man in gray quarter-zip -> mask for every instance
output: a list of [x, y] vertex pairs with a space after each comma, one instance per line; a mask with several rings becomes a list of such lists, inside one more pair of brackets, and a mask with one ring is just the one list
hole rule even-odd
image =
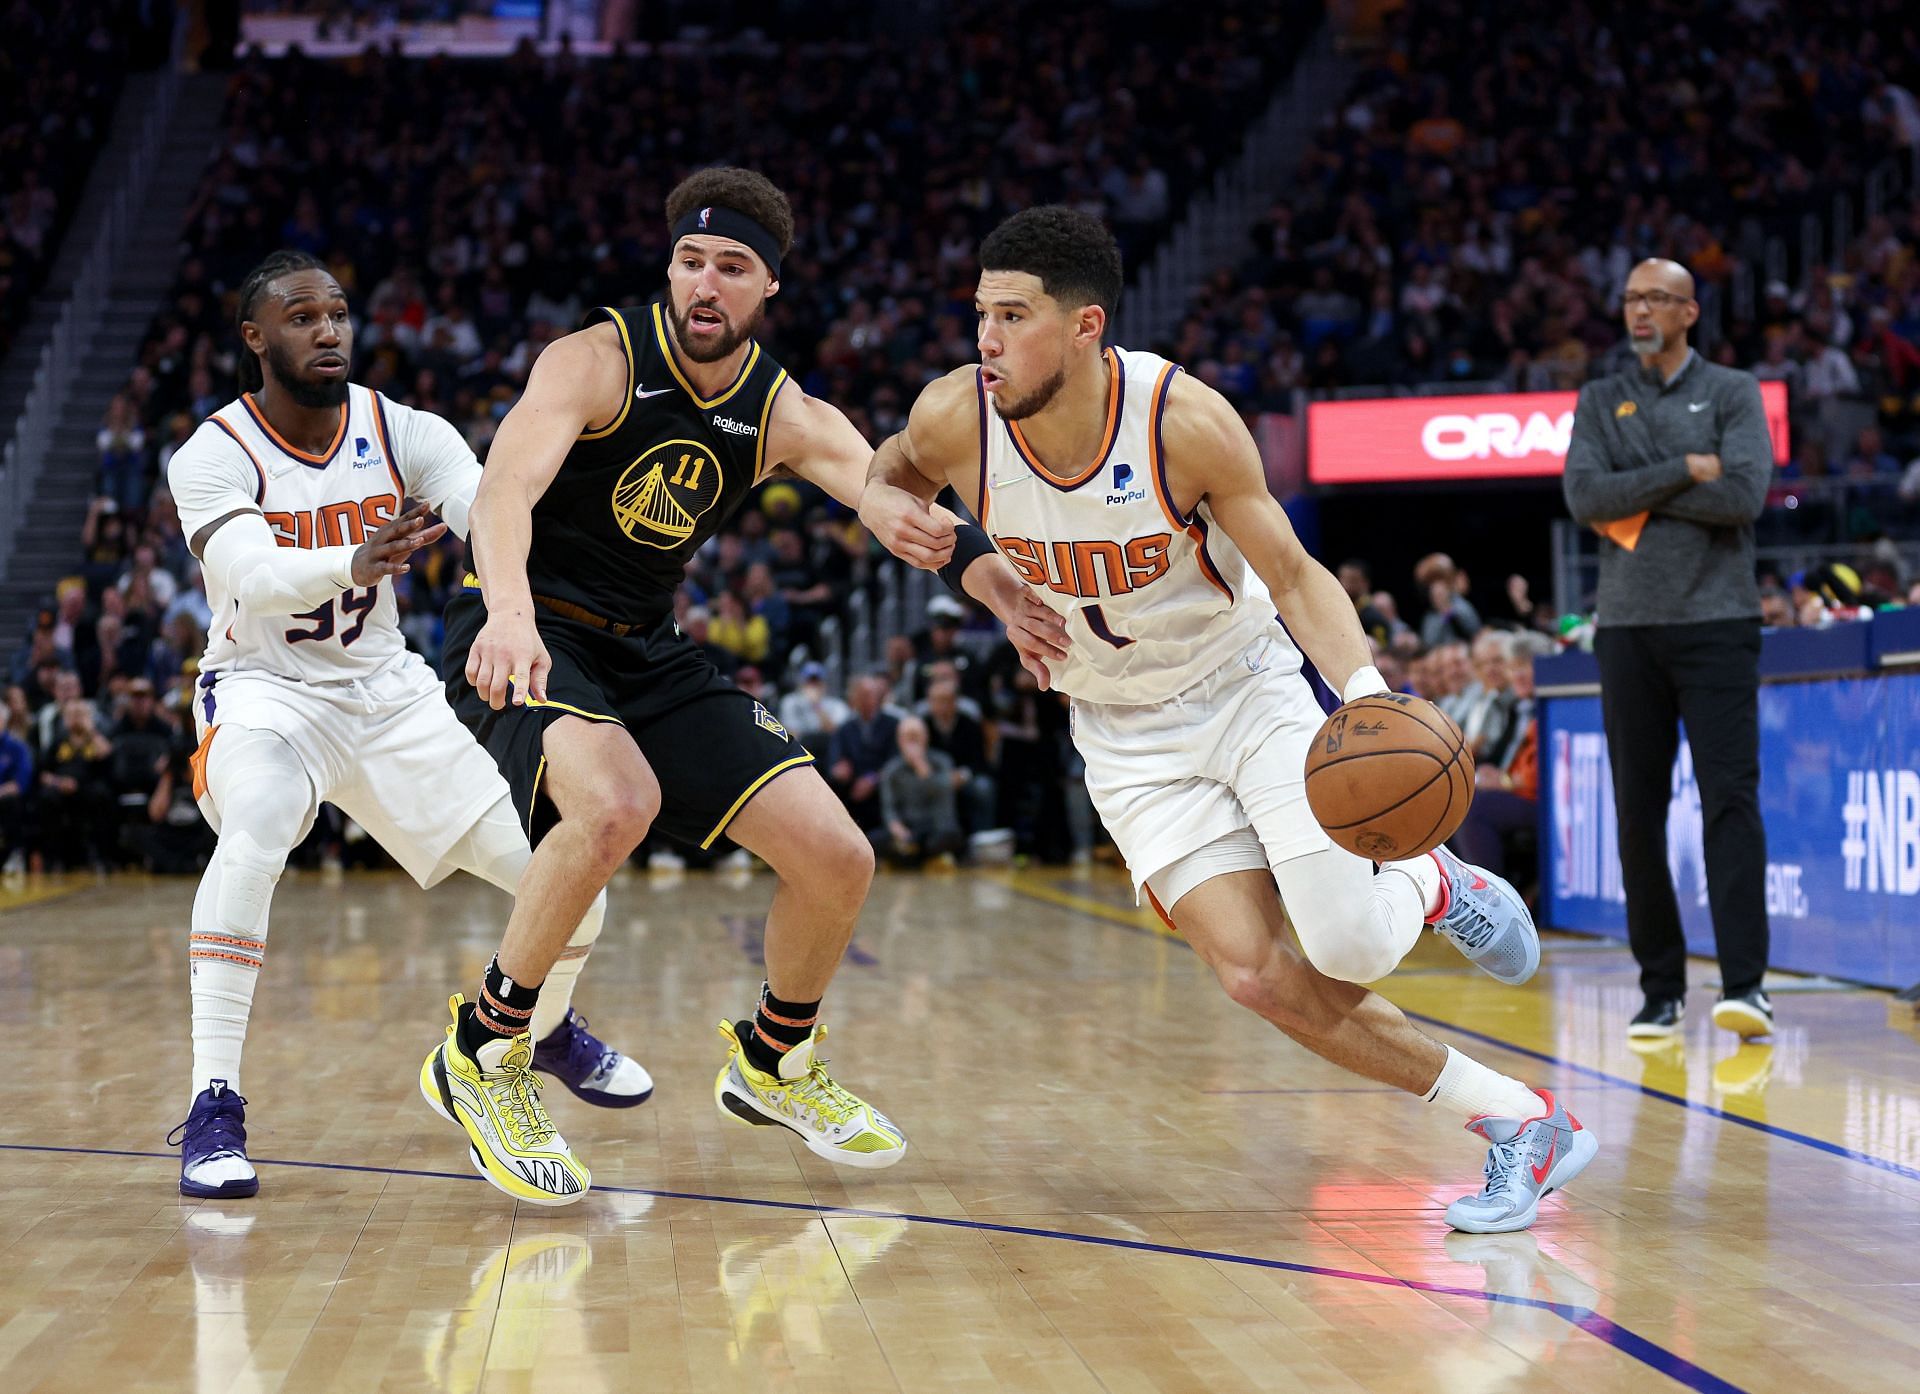
[[1684, 937], [1667, 859], [1667, 823], [1678, 722], [1684, 722], [1702, 807], [1706, 875], [1723, 985], [1713, 1020], [1745, 1037], [1772, 1031], [1771, 1005], [1761, 986], [1770, 947], [1764, 890], [1765, 840], [1758, 799], [1758, 664], [1760, 629], [1753, 523], [1763, 509], [1774, 460], [1757, 382], [1751, 374], [1711, 364], [1694, 353], [1685, 336], [1699, 315], [1692, 276], [1676, 262], [1652, 258], [1633, 268], [1623, 298], [1624, 317], [1638, 366], [1588, 384], [1580, 393], [1564, 475], [1564, 494], [1573, 517], [1602, 533], [1595, 645], [1614, 787], [1630, 944], [1640, 967], [1645, 1004], [1628, 1028], [1630, 1037], [1658, 1040], [1679, 1030], [1686, 986]]

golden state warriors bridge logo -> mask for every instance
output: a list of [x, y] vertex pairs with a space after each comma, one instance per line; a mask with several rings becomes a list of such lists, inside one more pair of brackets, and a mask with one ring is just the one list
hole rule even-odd
[[668, 441], [650, 448], [623, 471], [612, 493], [612, 512], [623, 533], [635, 543], [671, 550], [690, 539], [700, 518], [716, 504], [723, 486], [722, 472], [707, 445], [685, 439]]

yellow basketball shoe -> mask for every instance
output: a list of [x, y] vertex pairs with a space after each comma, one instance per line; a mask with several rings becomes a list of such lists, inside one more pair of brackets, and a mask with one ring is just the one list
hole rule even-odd
[[591, 1174], [556, 1130], [540, 1098], [539, 1085], [531, 1071], [532, 1046], [527, 1033], [486, 1043], [473, 1058], [460, 1047], [458, 1028], [464, 1014], [473, 1010], [458, 993], [448, 1001], [454, 1023], [447, 1028], [446, 1039], [427, 1056], [420, 1072], [421, 1094], [437, 1114], [460, 1125], [467, 1135], [471, 1160], [483, 1178], [516, 1199], [550, 1207], [571, 1204], [585, 1197], [591, 1183]]
[[797, 1134], [811, 1151], [836, 1163], [873, 1170], [894, 1165], [906, 1154], [907, 1144], [902, 1132], [885, 1115], [835, 1082], [826, 1071], [826, 1060], [816, 1053], [827, 1032], [822, 1026], [782, 1057], [778, 1075], [763, 1073], [748, 1060], [740, 1038], [752, 1025], [722, 1021], [718, 1028], [730, 1047], [729, 1059], [716, 1078], [715, 1101], [723, 1115], [754, 1126], [782, 1125]]

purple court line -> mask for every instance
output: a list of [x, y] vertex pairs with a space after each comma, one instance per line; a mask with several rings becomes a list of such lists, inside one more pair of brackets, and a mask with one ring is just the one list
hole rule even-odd
[[[1911, 1180], [1920, 1181], [1920, 1169], [1779, 1126], [1746, 1117], [1545, 1052], [1517, 1044], [1431, 1016], [1402, 1008], [1403, 1013], [1410, 1019], [1622, 1089], [1638, 1092], [1648, 1097]], [[1146, 928], [1111, 919], [1077, 907], [1062, 904], [1009, 885], [1016, 895], [1088, 918], [1121, 931], [1165, 941], [1171, 937]], [[1171, 940], [1191, 950], [1182, 938]]]
[[[1216, 1263], [1279, 1271], [1547, 1311], [1689, 1389], [1705, 1394], [1746, 1394], [1740, 1388], [1588, 1308], [1470, 1288], [1240, 1254], [1042, 1228], [909, 1213], [622, 1186], [596, 1185], [595, 1190], [657, 1198], [798, 1212], [829, 1218], [877, 1218], [970, 1231], [1061, 1241], [1129, 1251], [1201, 1259]], [[477, 1174], [287, 1159], [253, 1158], [257, 1165], [340, 1171], [361, 1174], [482, 1182]], [[176, 1153], [0, 1143], [0, 1151], [103, 1156], [174, 1161]]]

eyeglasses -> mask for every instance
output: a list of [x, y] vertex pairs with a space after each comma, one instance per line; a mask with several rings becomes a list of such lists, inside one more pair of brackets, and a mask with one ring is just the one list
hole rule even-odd
[[1677, 295], [1663, 291], [1656, 290], [1648, 292], [1627, 292], [1622, 299], [1623, 308], [1630, 310], [1639, 304], [1644, 304], [1650, 309], [1661, 310], [1673, 305], [1681, 305], [1691, 302], [1692, 297]]

